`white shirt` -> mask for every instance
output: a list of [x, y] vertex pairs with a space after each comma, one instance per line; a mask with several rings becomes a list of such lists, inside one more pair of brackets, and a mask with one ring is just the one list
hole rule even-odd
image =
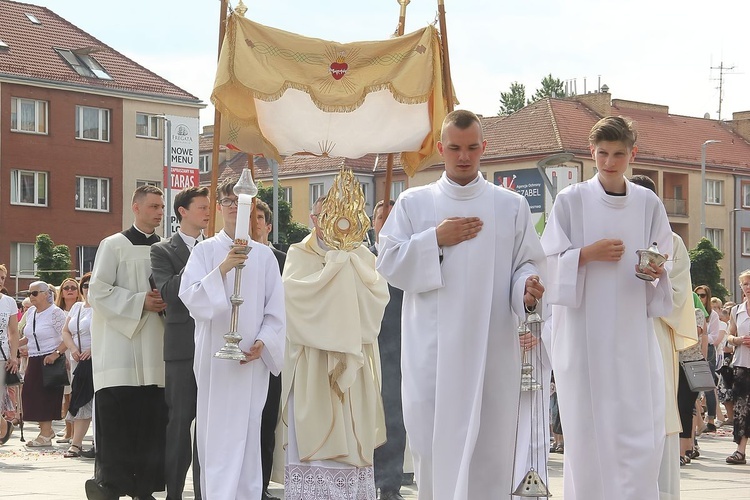
[[197, 243], [204, 240], [205, 238], [203, 234], [201, 234], [196, 238], [193, 237], [186, 234], [179, 229], [178, 228], [178, 233], [185, 243], [188, 248], [191, 252]]
[[[92, 310], [90, 306], [84, 306], [84, 302], [76, 302], [73, 306], [68, 314], [69, 321], [68, 328], [72, 336], [74, 343], [81, 352], [91, 349], [91, 328]], [[79, 333], [80, 335], [80, 344], [79, 341]]]
[[[5, 295], [0, 295], [0, 345], [4, 352], [6, 357], [10, 356], [8, 337], [8, 327], [11, 314], [16, 315], [18, 310], [15, 301], [12, 297]], [[3, 361], [2, 356], [0, 356], [0, 361]]]
[[66, 317], [65, 312], [53, 304], [43, 311], [38, 311], [34, 305], [28, 309], [26, 317], [27, 319], [24, 331], [25, 336], [29, 339], [28, 346], [29, 356], [32, 357], [49, 354], [55, 351], [62, 341], [62, 330]]

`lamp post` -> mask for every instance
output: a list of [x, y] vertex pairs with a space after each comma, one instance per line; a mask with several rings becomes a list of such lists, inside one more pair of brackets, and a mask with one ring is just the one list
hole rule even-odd
[[706, 140], [701, 146], [701, 201], [700, 205], [701, 209], [701, 223], [701, 238], [705, 238], [706, 236], [705, 210], [706, 196], [706, 182], [705, 178], [706, 160], [706, 148], [708, 144], [717, 143], [722, 142], [718, 140]]
[[172, 122], [165, 114], [154, 115], [156, 117], [164, 120], [165, 140], [165, 155], [166, 177], [164, 189], [165, 193], [166, 218], [165, 231], [165, 238], [171, 237], [172, 233], [172, 223], [171, 219], [172, 215], [172, 209], [171, 190], [172, 186], [171, 177], [172, 163], [171, 156]]

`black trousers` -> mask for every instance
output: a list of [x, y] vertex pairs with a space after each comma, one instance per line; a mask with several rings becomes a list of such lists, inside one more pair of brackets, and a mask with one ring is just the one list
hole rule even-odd
[[399, 346], [397, 352], [381, 351], [382, 386], [381, 393], [384, 407], [387, 441], [374, 451], [374, 469], [376, 486], [383, 491], [399, 491], [402, 483], [404, 455], [406, 443], [406, 431], [404, 426], [401, 393], [401, 359]]
[[279, 416], [281, 391], [282, 391], [281, 376], [275, 376], [270, 374], [267, 398], [262, 414], [261, 423], [261, 434], [260, 439], [263, 482], [263, 491], [267, 490], [270, 480], [272, 469], [275, 444], [275, 431]]
[[187, 471], [193, 462], [193, 481], [196, 500], [201, 500], [200, 485], [200, 470], [196, 447], [191, 444], [190, 428], [196, 414], [197, 389], [193, 369], [193, 360], [171, 360], [165, 362], [165, 398], [168, 409], [168, 421], [166, 429], [165, 472], [167, 495], [167, 500], [175, 500], [182, 499]]
[[156, 491], [163, 491], [165, 486], [165, 461], [164, 457], [167, 410], [164, 398], [164, 389], [156, 386], [123, 386], [100, 389], [95, 395], [95, 436], [96, 446], [95, 479], [101, 484], [121, 496], [147, 497]]
[[690, 438], [692, 435], [693, 419], [693, 415], [696, 401], [698, 396], [698, 392], [693, 392], [690, 388], [682, 365], [680, 364], [677, 396], [678, 410], [682, 426], [682, 431], [679, 436], [681, 438]]

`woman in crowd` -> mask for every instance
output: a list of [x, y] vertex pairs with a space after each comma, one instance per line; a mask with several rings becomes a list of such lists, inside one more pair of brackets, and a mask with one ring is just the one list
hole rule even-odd
[[[718, 339], [720, 331], [720, 322], [718, 313], [712, 307], [712, 296], [711, 289], [706, 285], [699, 285], [694, 289], [708, 315], [706, 316], [707, 351], [704, 351], [704, 355], [709, 364], [714, 381], [716, 381], [716, 351], [714, 342]], [[714, 391], [707, 391], [704, 393], [707, 410], [707, 422], [699, 421], [699, 433], [704, 431], [711, 432], [716, 432], [715, 420], [717, 407], [717, 399]]]
[[[4, 399], [6, 389], [4, 384], [5, 376], [5, 372], [17, 373], [18, 369], [18, 362], [17, 358], [18, 348], [18, 334], [17, 311], [15, 300], [4, 293], [0, 293], [0, 398]], [[4, 418], [0, 418], [0, 445], [5, 444], [9, 440], [13, 427], [12, 423]], [[7, 268], [2, 264], [0, 264], [0, 288], [3, 288], [5, 280], [8, 274]]]
[[[81, 295], [79, 291], [78, 283], [75, 278], [69, 277], [64, 279], [59, 288], [56, 300], [56, 305], [66, 313], [70, 312], [75, 304], [81, 300]], [[70, 443], [73, 435], [73, 426], [72, 422], [66, 419], [65, 424], [65, 429], [62, 438], [57, 440], [58, 443]], [[71, 395], [71, 385], [64, 387], [64, 397], [62, 407], [62, 413], [61, 417], [64, 418], [68, 412]], [[72, 385], [72, 374], [76, 367], [76, 362], [71, 357], [68, 351], [68, 362], [69, 368], [68, 373], [68, 377]]]
[[745, 301], [732, 309], [727, 342], [735, 348], [733, 360], [734, 372], [734, 379], [732, 389], [732, 394], [734, 402], [733, 440], [737, 445], [736, 451], [725, 460], [729, 464], [745, 464], [747, 439], [750, 434], [750, 317], [746, 299], [750, 298], [750, 270], [745, 270], [739, 276], [739, 281]]
[[61, 334], [65, 319], [65, 313], [53, 303], [54, 293], [52, 287], [42, 281], [36, 281], [29, 286], [29, 294], [32, 305], [25, 315], [24, 335], [28, 338], [28, 361], [22, 398], [25, 420], [39, 422], [40, 434], [33, 440], [26, 443], [26, 447], [47, 447], [52, 445], [52, 440], [55, 436], [51, 421], [60, 418], [63, 393], [63, 387], [47, 388], [43, 386], [42, 366], [52, 364], [55, 360], [64, 355], [65, 348]]
[[92, 416], [93, 384], [91, 353], [91, 327], [92, 310], [88, 302], [88, 292], [91, 273], [87, 273], [81, 278], [80, 289], [84, 301], [75, 303], [68, 315], [62, 333], [65, 344], [71, 353], [73, 359], [77, 365], [74, 372], [74, 378], [71, 384], [72, 390], [69, 409], [65, 423], [72, 422], [73, 426], [72, 440], [69, 449], [65, 452], [64, 457], [68, 458], [81, 456], [83, 439], [90, 425]]

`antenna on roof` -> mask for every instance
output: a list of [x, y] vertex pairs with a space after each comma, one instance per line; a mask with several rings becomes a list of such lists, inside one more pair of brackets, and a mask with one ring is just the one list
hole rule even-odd
[[723, 61], [721, 61], [719, 67], [710, 67], [710, 69], [719, 69], [719, 78], [712, 78], [712, 80], [718, 80], [720, 85], [716, 88], [719, 90], [719, 104], [717, 114], [718, 112], [718, 120], [721, 120], [721, 116], [723, 99], [723, 83], [725, 74], [737, 74], [735, 73], [730, 73], [731, 70], [735, 69], [735, 66], [727, 67], [724, 66]]

